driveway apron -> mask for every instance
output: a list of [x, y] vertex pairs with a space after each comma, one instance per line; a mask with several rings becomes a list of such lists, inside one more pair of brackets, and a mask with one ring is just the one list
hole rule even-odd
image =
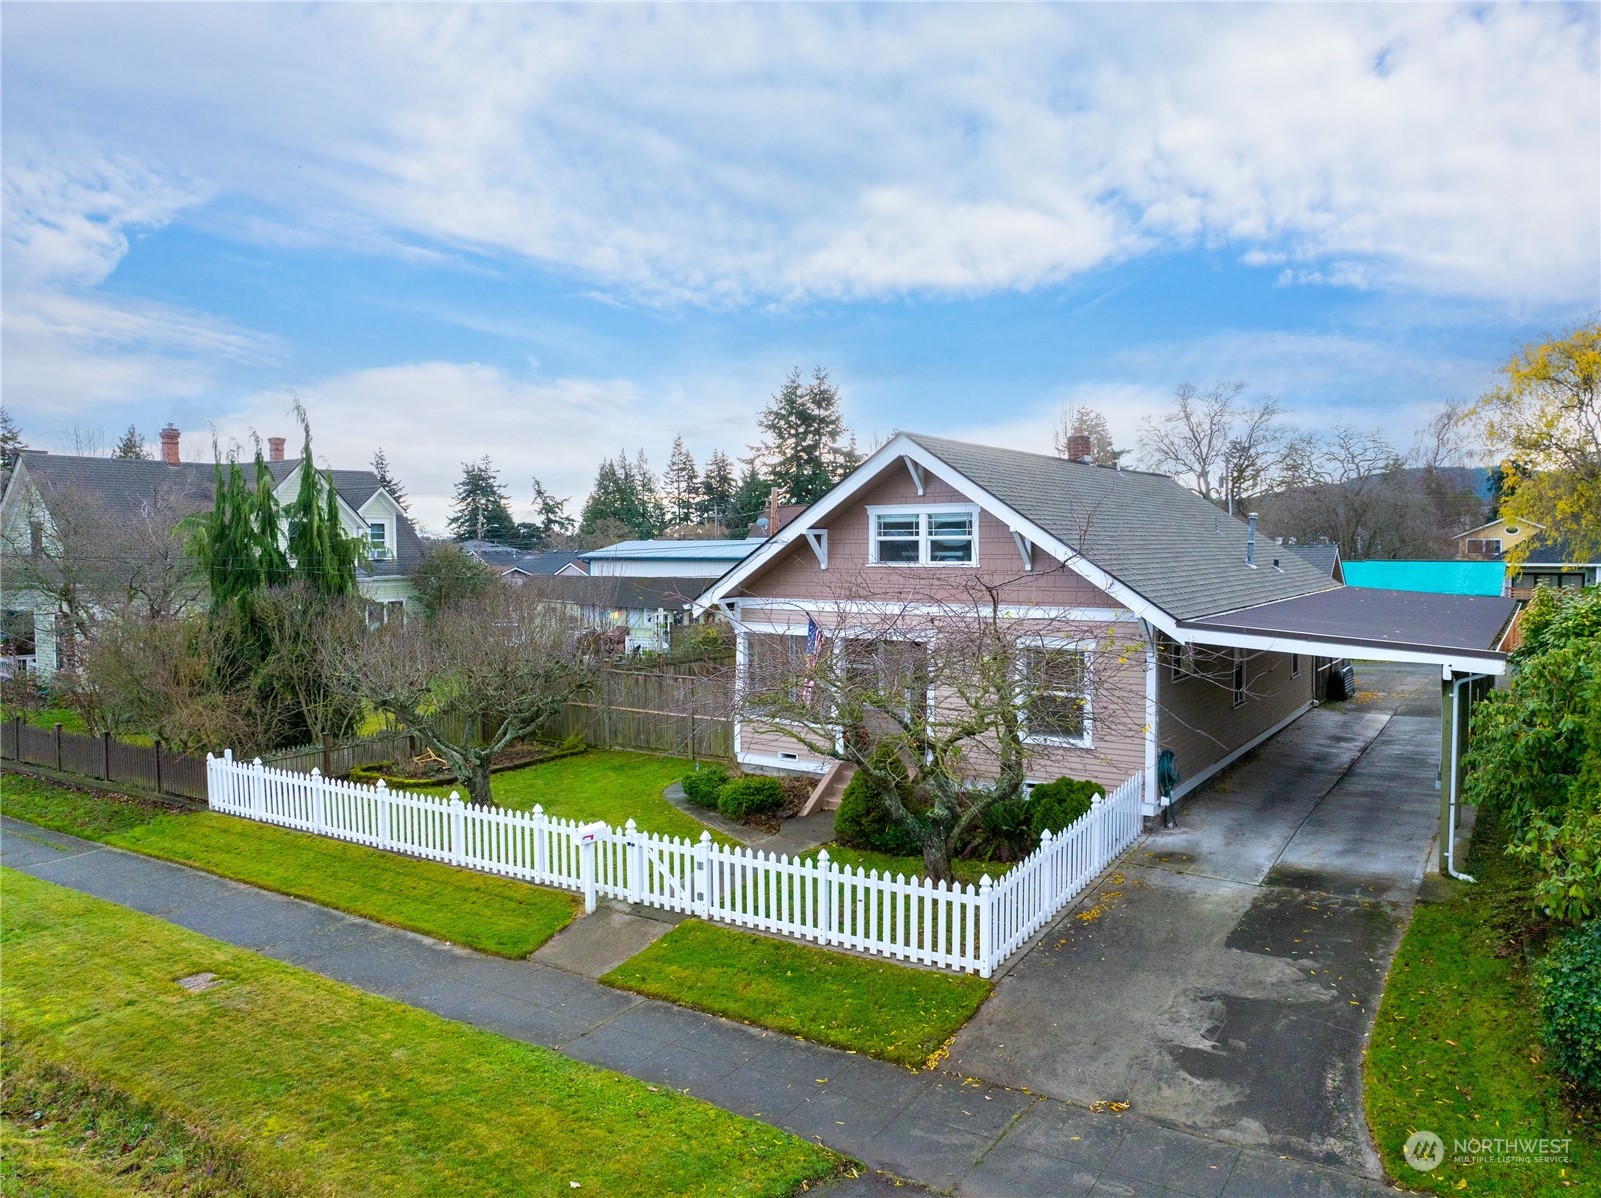
[[999, 983], [995, 995], [954, 1042], [950, 1064], [961, 1072], [1075, 1103], [1117, 1102], [1169, 1126], [1265, 1151], [1378, 1176], [1361, 1104], [1361, 1060], [1389, 963], [1429, 862], [1438, 809], [1439, 716], [1425, 701], [1430, 677], [1385, 671], [1386, 701], [1316, 709], [1181, 803], [1178, 829], [1157, 832], [1138, 843], [1113, 874], [1047, 932]]

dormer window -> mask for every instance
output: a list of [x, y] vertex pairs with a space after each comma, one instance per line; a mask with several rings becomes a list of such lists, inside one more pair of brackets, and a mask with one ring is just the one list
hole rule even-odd
[[369, 552], [371, 557], [376, 560], [386, 560], [388, 555], [387, 538], [387, 525], [381, 522], [373, 522], [368, 525]]
[[870, 563], [884, 565], [976, 565], [977, 508], [969, 505], [943, 505], [935, 507], [868, 508], [871, 525]]

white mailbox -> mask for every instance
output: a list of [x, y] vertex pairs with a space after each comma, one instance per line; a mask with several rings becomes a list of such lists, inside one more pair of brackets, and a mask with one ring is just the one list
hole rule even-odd
[[608, 825], [602, 821], [598, 821], [581, 826], [577, 831], [580, 845], [593, 845], [603, 833], [607, 831]]

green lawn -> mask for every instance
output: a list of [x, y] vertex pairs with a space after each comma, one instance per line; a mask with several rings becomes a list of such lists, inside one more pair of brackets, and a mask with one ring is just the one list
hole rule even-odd
[[[1529, 878], [1523, 867], [1502, 855], [1503, 838], [1490, 814], [1482, 811], [1467, 870], [1479, 879], [1477, 885], [1457, 885], [1444, 901], [1420, 902], [1391, 967], [1364, 1067], [1364, 1096], [1368, 1122], [1388, 1175], [1411, 1189], [1436, 1192], [1532, 1196], [1578, 1193], [1601, 1169], [1601, 1143], [1564, 1104], [1559, 1083], [1544, 1064], [1534, 999], [1513, 932], [1529, 923]], [[1453, 1161], [1453, 1141], [1471, 1138], [1572, 1138], [1572, 1165], [1465, 1163]], [[1401, 1149], [1408, 1136], [1416, 1130], [1433, 1131], [1444, 1140], [1446, 1161], [1424, 1174], [1405, 1164]]]
[[698, 839], [706, 827], [662, 798], [664, 789], [694, 768], [690, 761], [617, 750], [592, 750], [587, 753], [493, 775], [492, 790], [499, 805], [526, 811], [539, 803], [547, 814], [580, 821], [602, 820], [619, 828], [631, 817], [640, 829], [657, 834]]
[[0, 719], [9, 720], [20, 714], [25, 724], [51, 730], [57, 722], [62, 723], [64, 732], [88, 734], [88, 726], [78, 713], [68, 708], [49, 707], [18, 711], [10, 709], [0, 709]]
[[[853, 849], [831, 843], [825, 845], [831, 861], [837, 864], [877, 871], [882, 875], [926, 876], [922, 857], [901, 857], [870, 851]], [[994, 882], [1015, 866], [1011, 863], [967, 860], [958, 860], [952, 863], [958, 883], [978, 885], [986, 873]], [[811, 860], [816, 858], [817, 850], [800, 854], [800, 859]]]
[[[728, 1194], [785, 1195], [834, 1171], [836, 1159], [820, 1147], [680, 1095], [389, 1001], [197, 935], [147, 916], [8, 871], [0, 871], [6, 915], [4, 1013], [9, 1073], [59, 1070], [148, 1107], [238, 1164], [240, 1193], [305, 1192], [384, 1195]], [[220, 984], [191, 993], [174, 982], [199, 973], [215, 973]]]
[[160, 814], [155, 807], [72, 790], [8, 773], [0, 786], [0, 812], [50, 828], [158, 857], [489, 953], [514, 958], [525, 957], [571, 921], [579, 910], [576, 895], [213, 813]]
[[689, 920], [600, 979], [607, 984], [916, 1068], [924, 1065], [988, 998], [992, 983], [974, 976], [923, 970], [752, 934]]

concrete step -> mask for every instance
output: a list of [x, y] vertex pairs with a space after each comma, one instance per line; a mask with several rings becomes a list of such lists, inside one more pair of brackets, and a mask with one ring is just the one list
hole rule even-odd
[[825, 773], [798, 814], [803, 817], [820, 810], [833, 810], [839, 807], [844, 790], [855, 773], [855, 766], [842, 762], [834, 762]]

